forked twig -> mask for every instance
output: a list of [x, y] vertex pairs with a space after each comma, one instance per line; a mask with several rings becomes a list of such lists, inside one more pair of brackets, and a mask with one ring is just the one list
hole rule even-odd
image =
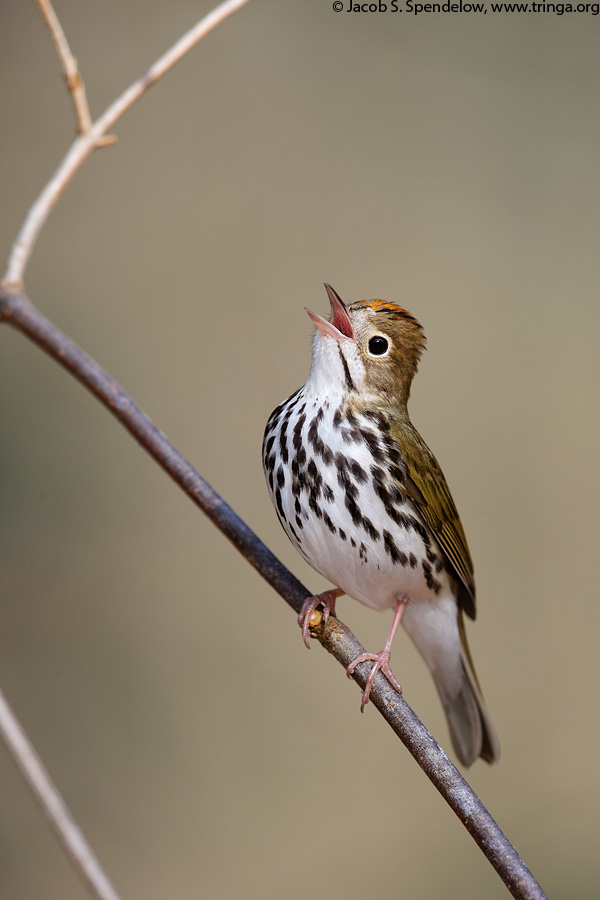
[[[26, 266], [36, 240], [50, 213], [69, 181], [94, 148], [113, 143], [115, 139], [107, 133], [111, 126], [142, 94], [165, 74], [205, 36], [238, 9], [247, 4], [250, 0], [226, 0], [201, 20], [112, 104], [96, 123], [92, 123], [82, 78], [60, 22], [49, 0], [35, 0], [52, 38], [73, 104], [79, 136], [72, 145], [58, 169], [30, 209], [12, 247], [0, 293], [0, 307], [4, 308], [4, 298], [13, 296], [22, 286]], [[119, 900], [119, 896], [75, 821], [6, 700], [0, 691], [0, 734], [20, 771], [45, 813], [72, 863], [97, 900]], [[0, 321], [4, 318], [0, 311]]]
[[12, 247], [3, 280], [4, 289], [18, 293], [22, 288], [26, 266], [38, 236], [56, 202], [75, 173], [96, 147], [115, 142], [108, 134], [113, 125], [144, 93], [175, 66], [199, 41], [240, 8], [248, 4], [251, 0], [225, 0], [203, 18], [183, 36], [139, 78], [123, 92], [89, 128], [74, 141], [58, 168], [31, 207]]

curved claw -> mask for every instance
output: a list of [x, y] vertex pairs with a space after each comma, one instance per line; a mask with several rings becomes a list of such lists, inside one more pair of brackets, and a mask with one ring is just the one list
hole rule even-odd
[[310, 620], [312, 615], [320, 605], [323, 609], [323, 615], [322, 622], [324, 626], [328, 623], [330, 615], [335, 615], [335, 600], [345, 592], [340, 589], [333, 589], [322, 593], [322, 594], [309, 597], [305, 600], [298, 616], [298, 622], [302, 629], [302, 637], [307, 648], [310, 649], [309, 638]]
[[313, 596], [304, 601], [299, 615], [298, 616], [298, 623], [302, 629], [302, 638], [307, 648], [310, 649], [309, 638], [309, 622], [313, 613], [321, 603], [320, 596]]
[[357, 665], [366, 661], [372, 661], [373, 665], [367, 679], [361, 702], [361, 713], [368, 702], [375, 677], [380, 669], [393, 687], [401, 694], [402, 688], [391, 671], [390, 664], [391, 646], [399, 623], [407, 603], [407, 598], [398, 599], [391, 629], [384, 648], [379, 654], [361, 653], [347, 668], [347, 676], [351, 677]]
[[371, 691], [375, 677], [379, 670], [383, 673], [394, 688], [400, 693], [402, 693], [402, 689], [392, 672], [389, 664], [390, 660], [390, 653], [385, 649], [378, 654], [362, 653], [347, 667], [347, 673], [348, 677], [352, 677], [356, 666], [363, 662], [372, 661], [373, 665], [369, 673], [363, 694], [361, 700], [361, 712], [363, 712], [366, 705], [369, 701]]

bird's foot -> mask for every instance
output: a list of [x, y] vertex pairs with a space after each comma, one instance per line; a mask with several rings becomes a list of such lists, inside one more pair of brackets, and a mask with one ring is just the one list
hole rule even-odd
[[335, 600], [345, 592], [340, 589], [332, 589], [306, 599], [303, 604], [298, 618], [298, 622], [302, 629], [302, 636], [306, 645], [310, 650], [309, 637], [309, 630], [311, 626], [315, 627], [320, 624], [321, 620], [316, 612], [320, 605], [322, 608], [322, 617], [323, 625], [327, 624], [330, 615], [335, 615]]
[[372, 661], [373, 665], [367, 679], [366, 685], [361, 700], [361, 713], [369, 700], [371, 691], [375, 677], [378, 671], [381, 671], [396, 690], [402, 694], [402, 689], [392, 672], [390, 665], [390, 652], [384, 649], [379, 654], [363, 653], [358, 656], [346, 669], [348, 677], [352, 676], [357, 665], [367, 661]]
[[404, 598], [397, 602], [396, 609], [390, 633], [386, 642], [384, 649], [377, 654], [373, 654], [365, 652], [359, 655], [346, 669], [348, 677], [352, 677], [356, 666], [369, 660], [373, 663], [361, 700], [361, 713], [368, 702], [375, 677], [378, 671], [382, 671], [390, 683], [401, 694], [402, 688], [391, 671], [390, 664], [391, 648], [394, 636], [408, 600]]

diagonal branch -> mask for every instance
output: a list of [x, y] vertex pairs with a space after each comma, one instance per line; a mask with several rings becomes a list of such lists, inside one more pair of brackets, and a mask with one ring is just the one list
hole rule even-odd
[[[24, 273], [35, 243], [54, 206], [74, 174], [97, 147], [113, 143], [116, 139], [106, 133], [114, 124], [142, 95], [171, 69], [203, 38], [227, 18], [251, 0], [224, 0], [184, 35], [138, 79], [124, 91], [94, 123], [74, 141], [58, 168], [31, 207], [12, 247], [3, 280], [3, 286], [10, 291], [18, 291], [22, 289]], [[64, 67], [62, 52], [70, 52], [65, 38], [66, 51], [58, 50], [61, 63]], [[56, 34], [49, 25], [52, 34], [56, 44]]]
[[[48, 320], [24, 295], [0, 290], [0, 318], [24, 334], [65, 368], [102, 402], [151, 456], [173, 479], [296, 612], [310, 593], [277, 559], [244, 522], [210, 486], [124, 391], [98, 364]], [[372, 702], [404, 744], [470, 833], [515, 898], [522, 900], [544, 900], [546, 896], [522, 859], [479, 799], [400, 694], [394, 691], [385, 677], [380, 672], [375, 679], [371, 695]], [[331, 618], [327, 626], [314, 632], [321, 644], [345, 667], [364, 650], [349, 629], [338, 620]], [[364, 689], [370, 665], [363, 664], [354, 671], [353, 678]]]
[[119, 896], [103, 870], [97, 858], [74, 819], [40, 759], [1, 691], [0, 692], [0, 733], [14, 760], [41, 806], [69, 857], [96, 900], [119, 900]]

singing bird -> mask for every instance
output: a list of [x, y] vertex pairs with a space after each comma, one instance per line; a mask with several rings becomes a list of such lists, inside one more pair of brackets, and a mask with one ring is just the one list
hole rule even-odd
[[349, 675], [360, 662], [373, 662], [361, 703], [361, 711], [368, 701], [375, 674], [380, 669], [397, 690], [402, 690], [390, 668], [391, 645], [400, 621], [431, 671], [444, 709], [456, 755], [466, 767], [480, 757], [491, 764], [499, 758], [499, 740], [485, 708], [466, 639], [464, 614], [475, 619], [475, 590], [473, 566], [461, 522], [440, 466], [410, 420], [407, 407], [411, 385], [426, 343], [422, 327], [410, 313], [395, 304], [381, 300], [360, 301], [346, 306], [332, 287], [325, 285], [331, 305], [330, 321], [307, 309], [315, 328], [310, 375], [304, 385], [273, 411], [266, 425], [263, 444], [263, 463], [270, 495], [284, 530], [300, 554], [335, 587], [331, 590], [307, 599], [298, 618], [307, 647], [311, 617], [322, 606], [324, 622], [335, 613], [335, 599], [344, 593], [374, 610], [395, 609], [392, 627], [382, 652], [361, 654], [348, 668]]

